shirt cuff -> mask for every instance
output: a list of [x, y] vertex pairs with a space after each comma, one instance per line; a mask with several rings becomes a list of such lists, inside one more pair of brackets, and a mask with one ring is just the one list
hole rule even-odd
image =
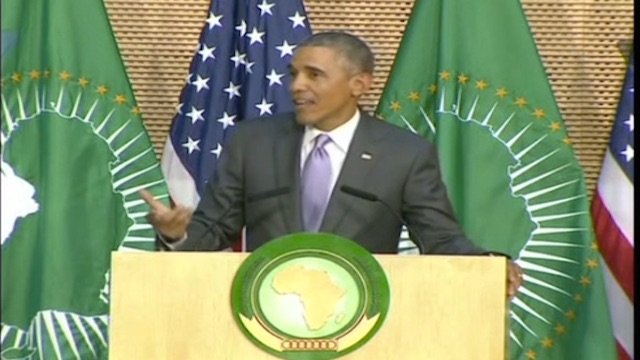
[[178, 246], [184, 242], [185, 242], [188, 236], [186, 232], [181, 238], [176, 241], [171, 242], [167, 241], [167, 237], [166, 239], [162, 234], [158, 233], [158, 236], [161, 242], [170, 250], [175, 250], [177, 246]]

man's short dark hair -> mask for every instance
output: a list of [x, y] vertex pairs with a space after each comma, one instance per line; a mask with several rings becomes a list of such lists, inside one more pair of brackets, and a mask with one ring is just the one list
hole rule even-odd
[[307, 38], [297, 45], [296, 50], [306, 47], [328, 47], [338, 51], [344, 58], [348, 65], [354, 73], [364, 72], [373, 74], [374, 68], [374, 56], [370, 48], [364, 41], [357, 37], [348, 33], [339, 31], [328, 31], [314, 34]]

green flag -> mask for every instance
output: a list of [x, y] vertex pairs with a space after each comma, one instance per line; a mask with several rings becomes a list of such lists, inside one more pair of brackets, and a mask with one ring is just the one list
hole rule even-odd
[[468, 236], [486, 249], [508, 253], [525, 270], [525, 282], [510, 307], [510, 333], [509, 350], [511, 359], [567, 359], [598, 360], [617, 359], [604, 290], [600, 256], [595, 244], [583, 171], [576, 158], [520, 2], [516, 0], [416, 0], [389, 79], [376, 112], [388, 121], [432, 140], [438, 146], [443, 176], [458, 218]]
[[167, 191], [160, 169], [133, 95], [102, 0], [3, 0], [2, 5], [2, 111], [1, 130], [2, 152], [2, 260], [1, 331], [2, 359], [106, 359], [108, 338], [109, 284], [111, 251], [146, 251], [154, 249], [155, 233], [145, 218], [148, 208], [137, 192], [144, 187], [166, 202]]

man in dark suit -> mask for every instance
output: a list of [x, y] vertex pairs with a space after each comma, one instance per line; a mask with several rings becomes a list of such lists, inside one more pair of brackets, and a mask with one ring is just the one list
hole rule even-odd
[[[247, 247], [250, 251], [271, 240], [289, 234], [304, 231], [333, 233], [353, 240], [374, 253], [397, 253], [402, 223], [393, 213], [401, 215], [415, 235], [414, 239], [424, 254], [489, 254], [486, 250], [477, 247], [463, 233], [456, 221], [442, 180], [435, 146], [419, 136], [365, 114], [358, 108], [358, 99], [371, 88], [373, 80], [373, 56], [368, 46], [356, 37], [341, 32], [317, 33], [298, 45], [290, 66], [292, 79], [291, 89], [296, 108], [293, 113], [241, 122], [221, 156], [216, 174], [210, 181], [195, 212], [180, 205], [170, 209], [154, 199], [149, 193], [142, 194], [152, 208], [149, 218], [169, 248], [175, 250], [218, 251], [230, 247], [246, 225]], [[509, 293], [512, 297], [521, 282], [522, 271], [516, 264], [510, 263], [509, 275], [510, 285]], [[371, 201], [340, 190], [346, 186], [372, 194], [383, 202]], [[272, 196], [252, 200], [253, 195], [274, 192]]]

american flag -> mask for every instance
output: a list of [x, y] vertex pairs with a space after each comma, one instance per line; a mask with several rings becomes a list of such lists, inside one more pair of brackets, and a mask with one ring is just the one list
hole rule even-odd
[[214, 173], [226, 139], [233, 130], [237, 122], [249, 118], [294, 110], [289, 90], [288, 66], [297, 43], [311, 35], [311, 31], [302, 0], [213, 0], [199, 40], [199, 48], [193, 58], [165, 147], [161, 163], [173, 201], [191, 207], [196, 206], [207, 181]]
[[633, 218], [634, 212], [634, 86], [634, 64], [632, 55], [629, 61], [629, 66], [621, 95], [616, 118], [613, 126], [609, 148], [606, 152], [593, 204], [594, 225], [598, 239], [598, 245], [605, 261], [603, 265], [614, 332], [617, 342], [620, 359], [633, 359], [634, 355], [634, 226]]

